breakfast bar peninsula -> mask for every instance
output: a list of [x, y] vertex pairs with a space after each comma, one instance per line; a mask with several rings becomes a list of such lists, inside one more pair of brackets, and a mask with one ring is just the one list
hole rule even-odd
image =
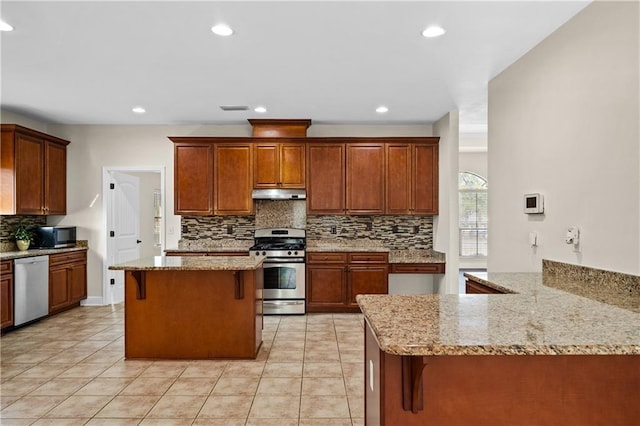
[[148, 358], [153, 359], [255, 359], [262, 341], [263, 312], [262, 307], [263, 277], [262, 260], [248, 257], [230, 257], [156, 256], [109, 267], [110, 270], [125, 270], [125, 358], [130, 359]]

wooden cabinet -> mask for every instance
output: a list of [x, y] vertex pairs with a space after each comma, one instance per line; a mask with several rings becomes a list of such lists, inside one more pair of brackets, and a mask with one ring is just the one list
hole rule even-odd
[[49, 313], [52, 314], [79, 305], [79, 302], [87, 297], [87, 260], [85, 251], [75, 251], [51, 255], [49, 257]]
[[174, 203], [176, 215], [212, 215], [214, 210], [213, 195], [213, 145], [209, 143], [183, 143], [174, 145]]
[[307, 253], [306, 303], [306, 308], [307, 312], [340, 312], [344, 310], [347, 293], [346, 268], [347, 262], [347, 257], [346, 253]]
[[307, 213], [312, 214], [345, 214], [345, 143], [312, 143], [307, 146]]
[[253, 202], [251, 195], [253, 185], [252, 160], [252, 147], [250, 138], [187, 138], [171, 137], [174, 144], [174, 210], [176, 215], [204, 216], [217, 215], [253, 215]]
[[2, 191], [0, 197], [0, 214], [41, 215], [66, 215], [66, 146], [70, 143], [65, 140], [17, 125], [3, 124], [0, 153]]
[[307, 312], [360, 312], [355, 297], [359, 294], [386, 294], [388, 290], [388, 253], [317, 253], [307, 253]]
[[385, 186], [384, 177], [385, 153], [385, 147], [383, 143], [348, 143], [346, 147], [346, 213], [353, 215], [363, 215], [384, 214], [385, 210], [384, 190]]
[[438, 149], [437, 140], [426, 143], [394, 142], [386, 144], [386, 173], [385, 177], [386, 185], [385, 199], [386, 205], [385, 213], [389, 214], [404, 215], [433, 215], [438, 214]]
[[478, 282], [468, 279], [466, 281], [465, 290], [466, 294], [505, 294], [505, 292], [488, 286]]
[[8, 327], [13, 326], [14, 322], [13, 308], [14, 306], [13, 291], [14, 286], [13, 277], [13, 260], [5, 260], [0, 263], [0, 328], [4, 329]]
[[249, 215], [253, 213], [252, 186], [252, 166], [251, 143], [216, 143], [214, 147], [215, 151], [214, 157], [215, 161], [214, 166], [215, 173], [214, 184], [214, 209], [216, 215]]
[[390, 264], [390, 273], [421, 274], [445, 274], [445, 263], [396, 263], [394, 264]]
[[254, 188], [305, 188], [305, 144], [294, 142], [261, 142], [254, 145]]
[[337, 138], [325, 138], [322, 142], [316, 139], [307, 146], [307, 210], [308, 214], [393, 215], [438, 215], [438, 137], [425, 138], [342, 138], [343, 143], [337, 143]]

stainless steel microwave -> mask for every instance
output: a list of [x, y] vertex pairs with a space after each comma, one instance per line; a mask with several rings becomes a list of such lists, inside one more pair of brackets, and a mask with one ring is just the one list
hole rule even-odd
[[74, 247], [76, 244], [76, 226], [52, 226], [50, 227], [39, 227], [34, 229], [34, 248], [55, 248]]

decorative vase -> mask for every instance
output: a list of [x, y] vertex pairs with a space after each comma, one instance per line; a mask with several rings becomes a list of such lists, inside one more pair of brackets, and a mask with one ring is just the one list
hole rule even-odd
[[18, 250], [23, 251], [27, 250], [29, 248], [30, 242], [29, 240], [16, 240], [16, 244], [18, 248]]

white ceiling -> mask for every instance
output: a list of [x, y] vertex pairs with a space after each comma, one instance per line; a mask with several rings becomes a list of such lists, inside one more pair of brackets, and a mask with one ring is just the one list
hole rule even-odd
[[[482, 131], [486, 125], [486, 91], [490, 80], [587, 5], [589, 1], [473, 2], [362, 2], [267, 2], [158, 1], [126, 2], [101, 1], [43, 2], [1, 1], [0, 18], [14, 26], [14, 32], [1, 32], [1, 107], [51, 123], [82, 124], [185, 124], [246, 123], [247, 118], [310, 118], [316, 123], [431, 123], [453, 109], [460, 109], [461, 125], [470, 132]], [[448, 32], [438, 39], [425, 39], [420, 32], [432, 23], [442, 25]], [[209, 31], [212, 25], [224, 21], [236, 31], [231, 37], [221, 38]], [[219, 105], [249, 105], [251, 111], [223, 112]], [[131, 108], [140, 105], [148, 110], [144, 115], [132, 114]], [[378, 105], [387, 105], [390, 111], [383, 115], [374, 112]], [[261, 104], [269, 110], [266, 114], [255, 113], [252, 108]]]

